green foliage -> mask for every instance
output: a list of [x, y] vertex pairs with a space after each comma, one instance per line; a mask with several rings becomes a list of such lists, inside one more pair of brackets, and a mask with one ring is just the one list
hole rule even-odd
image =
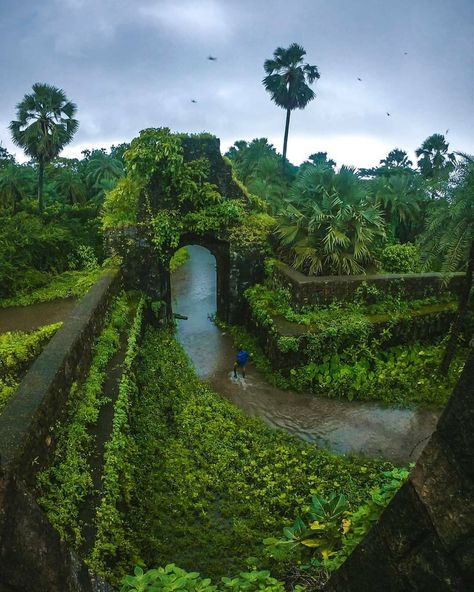
[[128, 534], [124, 519], [123, 510], [129, 504], [134, 487], [134, 466], [132, 459], [136, 451], [133, 440], [130, 436], [130, 425], [129, 420], [132, 403], [136, 399], [137, 389], [134, 368], [135, 360], [138, 353], [140, 336], [141, 336], [143, 311], [145, 302], [143, 297], [139, 303], [128, 337], [126, 354], [123, 364], [123, 373], [120, 381], [118, 395], [115, 404], [112, 434], [105, 447], [103, 472], [102, 476], [103, 486], [100, 504], [96, 511], [96, 537], [94, 547], [88, 560], [89, 565], [97, 572], [106, 575], [112, 575], [108, 565], [111, 557], [116, 557], [118, 550], [122, 555], [120, 559], [123, 564], [137, 559], [133, 547], [128, 541]]
[[43, 302], [63, 298], [73, 297], [78, 298], [84, 295], [98, 279], [103, 271], [101, 268], [94, 268], [90, 270], [80, 271], [68, 271], [54, 277], [50, 280], [48, 276], [41, 281], [49, 280], [48, 285], [30, 291], [20, 292], [14, 297], [0, 300], [0, 308], [4, 308], [12, 306], [26, 306], [38, 302]]
[[426, 229], [421, 241], [421, 246], [427, 263], [439, 260], [443, 261], [441, 268], [444, 273], [464, 270], [467, 266], [471, 246], [474, 242], [474, 160], [470, 157], [466, 157], [457, 167], [455, 176], [446, 196], [433, 203], [428, 214]]
[[2, 228], [2, 235], [0, 239], [0, 298], [11, 297], [20, 292], [28, 292], [51, 281], [51, 277], [72, 268], [78, 270], [85, 262], [84, 258], [78, 255], [79, 251], [86, 249], [89, 255], [86, 267], [90, 268], [90, 262], [102, 258], [102, 243], [95, 208], [88, 206], [52, 204], [47, 206], [41, 217], [31, 211], [29, 202], [22, 203], [22, 209], [14, 213], [6, 211], [0, 217], [0, 224]]
[[104, 206], [103, 217], [103, 228], [114, 228], [138, 223], [150, 236], [158, 256], [166, 263], [172, 252], [178, 247], [181, 235], [186, 232], [205, 233], [226, 229], [239, 221], [242, 214], [242, 204], [236, 200], [229, 200], [222, 197], [215, 186], [207, 181], [210, 168], [210, 162], [204, 158], [189, 161], [185, 160], [180, 135], [171, 133], [168, 128], [150, 128], [140, 132], [139, 137], [135, 138], [126, 152], [127, 176], [119, 182], [114, 190], [107, 195]]
[[232, 590], [236, 592], [284, 592], [284, 584], [271, 577], [269, 571], [259, 571], [241, 572], [236, 578], [221, 577], [221, 586], [212, 585], [210, 578], [202, 578], [198, 572], [187, 572], [171, 563], [162, 568], [153, 569], [144, 573], [141, 567], [135, 567], [134, 576], [125, 576], [122, 582], [121, 592], [223, 592], [227, 590]]
[[148, 566], [175, 560], [186, 569], [198, 569], [211, 578], [245, 569], [245, 558], [251, 555], [254, 566], [263, 570], [268, 562], [260, 542], [263, 538], [277, 534], [282, 520], [290, 519], [303, 504], [307, 491], [324, 496], [336, 487], [350, 500], [351, 509], [355, 509], [367, 500], [367, 492], [384, 481], [380, 471], [392, 469], [390, 464], [339, 456], [295, 440], [283, 432], [274, 432], [258, 420], [245, 416], [240, 410], [214, 393], [196, 377], [181, 349], [168, 332], [149, 329], [142, 344], [137, 376], [138, 391], [130, 411], [131, 423], [122, 451], [133, 468], [133, 491], [128, 491], [128, 480], [118, 476], [115, 487], [124, 486], [130, 497], [120, 508], [128, 508], [120, 524], [106, 516], [100, 546], [96, 547], [93, 568], [115, 580], [128, 570], [137, 553]]
[[170, 272], [173, 273], [181, 267], [188, 261], [189, 257], [189, 252], [187, 247], [182, 247], [175, 252], [170, 261]]
[[418, 166], [423, 177], [429, 180], [433, 183], [437, 183], [448, 179], [450, 173], [454, 170], [456, 159], [454, 153], [448, 153], [449, 144], [442, 134], [431, 134], [416, 151], [416, 155], [418, 158]]
[[102, 213], [102, 224], [104, 229], [117, 228], [135, 224], [137, 222], [138, 202], [143, 185], [142, 181], [127, 176], [120, 179], [112, 190], [107, 192], [104, 201]]
[[29, 333], [18, 331], [0, 334], [0, 414], [8, 400], [18, 386], [22, 374], [30, 363], [36, 358], [54, 333], [55, 333], [62, 323], [48, 325]]
[[271, 216], [265, 213], [249, 212], [242, 217], [240, 224], [234, 226], [229, 233], [229, 239], [232, 245], [239, 249], [241, 253], [258, 250], [262, 253], [266, 254], [270, 254], [269, 238], [275, 226], [275, 219]]
[[379, 518], [382, 512], [410, 474], [407, 469], [402, 468], [384, 472], [386, 480], [382, 486], [376, 488], [371, 492], [369, 501], [361, 506], [355, 511], [350, 511], [345, 497], [332, 492], [327, 499], [313, 495], [310, 505], [306, 507], [303, 517], [298, 517], [292, 526], [284, 527], [282, 538], [269, 538], [264, 541], [268, 554], [272, 557], [298, 562], [304, 569], [321, 568], [331, 571], [339, 568]]
[[418, 273], [422, 271], [422, 266], [420, 254], [416, 246], [409, 243], [403, 244], [395, 244], [386, 246], [381, 253], [381, 262], [383, 270], [387, 273]]
[[47, 84], [35, 83], [32, 88], [34, 92], [25, 95], [23, 99], [17, 106], [17, 120], [13, 120], [9, 126], [14, 143], [25, 151], [27, 155], [37, 160], [38, 164], [38, 200], [40, 212], [44, 210], [43, 193], [43, 177], [45, 164], [49, 162], [58, 155], [63, 148], [71, 141], [79, 125], [78, 121], [74, 117], [77, 107], [74, 103], [68, 100], [63, 90]]
[[421, 227], [419, 223], [424, 211], [423, 205], [427, 198], [426, 185], [420, 175], [410, 173], [403, 169], [399, 172], [393, 172], [391, 168], [386, 173], [376, 177], [369, 185], [369, 194], [376, 205], [382, 210], [387, 228], [387, 233], [391, 238], [407, 242], [407, 237], [414, 238], [416, 231], [420, 233]]
[[79, 514], [81, 504], [92, 489], [93, 485], [89, 460], [94, 444], [91, 428], [97, 421], [100, 409], [107, 401], [103, 393], [103, 386], [107, 376], [108, 363], [120, 345], [120, 335], [126, 324], [128, 313], [128, 304], [126, 295], [122, 294], [115, 302], [110, 313], [110, 318], [94, 346], [93, 357], [87, 378], [82, 386], [74, 385], [71, 390], [67, 405], [67, 418], [55, 435], [57, 442], [52, 465], [38, 475], [40, 494], [38, 501], [46, 512], [51, 523], [59, 533], [62, 539], [71, 542], [77, 549], [82, 541], [81, 524]]
[[[274, 371], [258, 346], [258, 341], [247, 338], [240, 328], [231, 329], [236, 342], [243, 343], [248, 351], [253, 352], [253, 360], [271, 382], [285, 388], [313, 392], [318, 395], [353, 400], [379, 400], [391, 405], [408, 406], [419, 404], [432, 404], [443, 406], [448, 399], [463, 365], [466, 353], [461, 349], [450, 372], [441, 377], [437, 368], [442, 356], [443, 344], [430, 336], [439, 324], [452, 318], [455, 303], [448, 300], [429, 298], [417, 301], [405, 301], [392, 297], [383, 297], [372, 285], [362, 284], [357, 292], [358, 303], [347, 305], [335, 304], [325, 307], [313, 307], [299, 313], [290, 306], [290, 294], [283, 289], [271, 290], [261, 284], [248, 289], [246, 295], [257, 331], [265, 335], [265, 342], [271, 339], [281, 353], [289, 356], [286, 368], [281, 357], [278, 371]], [[281, 330], [291, 330], [291, 335], [283, 335], [279, 332], [283, 318], [286, 323]], [[422, 337], [426, 343], [419, 343]]]
[[271, 557], [286, 556], [300, 546], [310, 549], [312, 556], [323, 563], [334, 557], [341, 548], [343, 543], [343, 538], [350, 526], [350, 522], [347, 518], [349, 513], [347, 501], [344, 496], [331, 492], [327, 499], [314, 495], [311, 499], [311, 503], [308, 510], [309, 519], [306, 523], [302, 518], [298, 518], [293, 525], [283, 529], [283, 539], [271, 538], [264, 540]]
[[286, 204], [278, 213], [277, 219], [278, 224], [276, 233], [284, 250], [289, 254], [295, 267], [311, 274], [327, 275], [356, 274], [363, 273], [365, 268], [373, 259], [372, 246], [376, 237], [384, 237], [384, 224], [378, 207], [369, 203], [362, 183], [353, 170], [343, 166], [337, 174], [330, 167], [309, 165], [304, 168], [295, 181]]
[[359, 352], [355, 349], [346, 351], [340, 354], [324, 355], [321, 363], [311, 362], [302, 367], [291, 369], [290, 374], [291, 378], [290, 383], [293, 388], [335, 398], [344, 398], [350, 400], [376, 400], [391, 405], [403, 407], [411, 407], [418, 404], [442, 407], [446, 404], [463, 367], [467, 351], [461, 349], [447, 376], [440, 376], [438, 368], [443, 355], [444, 343], [440, 343], [433, 345], [416, 344], [392, 347], [385, 350]]
[[290, 112], [295, 109], [304, 109], [308, 103], [316, 97], [315, 93], [310, 87], [320, 76], [317, 66], [302, 62], [306, 53], [303, 47], [293, 42], [287, 49], [279, 47], [274, 51], [273, 58], [265, 60], [264, 67], [266, 75], [263, 80], [264, 87], [270, 94], [275, 104], [287, 110], [287, 122], [285, 130], [283, 154], [283, 161], [286, 161], [286, 153]]

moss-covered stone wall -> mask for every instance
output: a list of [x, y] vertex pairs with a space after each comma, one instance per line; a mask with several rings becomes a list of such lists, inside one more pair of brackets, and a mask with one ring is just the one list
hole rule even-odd
[[337, 572], [333, 575], [325, 588], [325, 592], [363, 592], [383, 590], [389, 592], [424, 591], [437, 592], [468, 592], [474, 589], [474, 351], [472, 351], [447, 407], [439, 421], [437, 429], [420, 457], [406, 484], [401, 488], [367, 536]]
[[376, 288], [382, 294], [398, 295], [402, 293], [405, 298], [413, 300], [446, 292], [458, 295], [465, 273], [453, 273], [446, 285], [444, 281], [446, 277], [439, 273], [401, 274], [366, 275], [354, 276], [307, 276], [295, 270], [283, 262], [276, 261], [273, 266], [273, 273], [272, 277], [275, 287], [281, 287], [289, 290], [295, 310], [299, 310], [304, 306], [318, 304], [322, 305], [329, 304], [335, 300], [342, 302], [352, 301], [358, 288], [365, 283]]
[[91, 361], [93, 345], [104, 324], [105, 312], [121, 284], [120, 272], [106, 272], [80, 302], [31, 367], [0, 417], [0, 592], [67, 592], [72, 591], [89, 592], [108, 589], [105, 584], [95, 581], [86, 568], [54, 529], [36, 502], [35, 488], [36, 474], [49, 465], [56, 444], [52, 436], [52, 426], [63, 417], [68, 396], [73, 382], [81, 380], [87, 372]]

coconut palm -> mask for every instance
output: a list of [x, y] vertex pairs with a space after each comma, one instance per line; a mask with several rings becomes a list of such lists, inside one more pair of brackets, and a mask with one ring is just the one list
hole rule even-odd
[[363, 184], [352, 169], [343, 166], [338, 173], [326, 165], [306, 166], [293, 185], [287, 204], [281, 211], [277, 217], [278, 224], [276, 233], [285, 249], [289, 250], [293, 257], [293, 265], [312, 274], [351, 274], [364, 273], [365, 265], [372, 260], [371, 245], [376, 238], [384, 236], [384, 224], [379, 208], [367, 200]]
[[454, 153], [448, 153], [449, 144], [442, 134], [433, 134], [424, 141], [420, 148], [417, 149], [415, 153], [418, 158], [418, 166], [423, 177], [433, 181], [447, 180], [450, 173], [454, 170], [456, 161]]
[[465, 323], [468, 310], [469, 298], [473, 283], [474, 263], [474, 157], [463, 155], [463, 161], [457, 165], [454, 181], [448, 189], [447, 198], [438, 200], [433, 205], [432, 210], [428, 218], [426, 232], [422, 246], [428, 258], [436, 258], [441, 256], [443, 260], [442, 271], [447, 274], [457, 271], [466, 271], [464, 285], [459, 295], [458, 310], [456, 318], [452, 326], [441, 368], [442, 373], [447, 372], [455, 353], [460, 332]]
[[304, 109], [309, 102], [314, 99], [316, 95], [309, 85], [315, 82], [320, 76], [317, 66], [303, 63], [303, 59], [306, 54], [304, 48], [295, 42], [286, 49], [279, 47], [274, 51], [273, 59], [269, 59], [264, 62], [264, 68], [267, 75], [263, 80], [264, 87], [270, 94], [273, 101], [280, 107], [286, 109], [286, 119], [283, 148], [283, 162], [286, 162], [288, 135], [291, 111], [297, 108]]
[[61, 151], [71, 140], [78, 127], [78, 122], [74, 117], [76, 110], [76, 105], [68, 100], [63, 90], [47, 84], [35, 83], [31, 94], [26, 94], [22, 101], [17, 105], [17, 119], [11, 122], [10, 127], [14, 143], [22, 148], [27, 155], [37, 160], [38, 164], [38, 205], [41, 212], [44, 208], [43, 197], [44, 172], [45, 165], [58, 155]]

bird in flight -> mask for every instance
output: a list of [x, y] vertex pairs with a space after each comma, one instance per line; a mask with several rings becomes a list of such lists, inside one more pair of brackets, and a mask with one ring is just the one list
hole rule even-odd
[[388, 112], [386, 112], [386, 115], [388, 116], [392, 115]]
[[359, 76], [357, 79], [358, 81], [362, 81], [362, 80]]
[[196, 103], [198, 102], [194, 99], [192, 99], [191, 101], [192, 103]]
[[445, 135], [447, 135], [449, 131], [449, 127], [445, 132]]
[[216, 61], [217, 59], [218, 58], [211, 55], [209, 55], [207, 59], [211, 61]]
[[408, 52], [406, 51], [405, 50], [404, 55], [408, 55]]

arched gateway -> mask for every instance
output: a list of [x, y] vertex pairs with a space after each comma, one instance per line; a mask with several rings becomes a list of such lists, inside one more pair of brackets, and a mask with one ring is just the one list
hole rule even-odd
[[[172, 316], [170, 272], [170, 259], [179, 247], [195, 243], [206, 248], [215, 256], [217, 268], [217, 317], [228, 322], [241, 321], [243, 313], [243, 291], [262, 279], [265, 249], [263, 237], [253, 228], [250, 196], [233, 176], [231, 165], [220, 154], [220, 140], [210, 135], [188, 136], [170, 134], [169, 130], [146, 130], [132, 143], [128, 165], [129, 173], [120, 187], [112, 192], [105, 205], [105, 218], [110, 248], [123, 257], [122, 267], [128, 288], [140, 288], [149, 297], [150, 321], [162, 323], [170, 320]], [[123, 225], [119, 212], [125, 212], [129, 217]]]

